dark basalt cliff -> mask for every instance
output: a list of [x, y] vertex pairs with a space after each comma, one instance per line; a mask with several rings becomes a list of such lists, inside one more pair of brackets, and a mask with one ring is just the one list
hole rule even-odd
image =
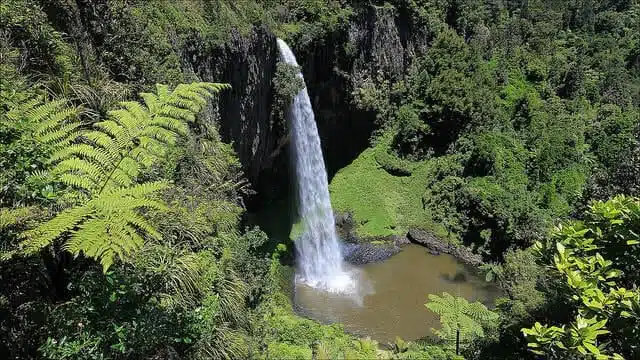
[[[426, 35], [412, 31], [410, 19], [399, 9], [360, 4], [346, 25], [339, 30], [301, 45], [291, 44], [303, 71], [316, 116], [329, 176], [353, 160], [369, 143], [370, 136], [375, 127], [375, 113], [356, 106], [353, 94], [366, 81], [378, 82], [382, 79], [392, 82], [402, 78], [413, 56], [426, 48]], [[287, 129], [274, 120], [272, 107], [274, 96], [273, 79], [279, 59], [275, 35], [266, 28], [258, 25], [248, 33], [232, 32], [224, 44], [209, 44], [197, 34], [192, 34], [183, 42], [169, 38], [186, 78], [229, 83], [233, 89], [221, 93], [218, 105], [207, 115], [218, 121], [223, 140], [233, 143], [246, 174], [261, 198], [273, 198], [288, 190], [288, 169], [289, 163]], [[118, 54], [118, 49], [109, 48], [109, 35], [120, 25], [110, 9], [108, 0], [76, 0], [76, 2], [52, 2], [46, 12], [57, 28], [74, 38], [80, 58], [90, 57], [98, 59], [115, 54], [117, 59], [127, 64], [127, 54]], [[114, 68], [110, 70], [116, 80], [145, 86], [152, 81], [138, 68], [130, 66], [124, 69]]]
[[279, 56], [275, 36], [266, 29], [261, 27], [252, 30], [250, 34], [244, 36], [234, 31], [230, 40], [222, 46], [209, 50], [197, 39], [190, 40], [182, 51], [183, 66], [192, 71], [203, 81], [222, 82], [231, 84], [232, 88], [221, 95], [217, 107], [211, 115], [220, 125], [220, 130], [223, 140], [232, 143], [242, 163], [246, 174], [259, 194], [267, 196], [274, 190], [272, 182], [287, 181], [287, 160], [283, 155], [287, 137], [286, 130], [272, 120], [272, 106], [274, 93], [272, 80], [274, 76]]
[[[353, 94], [365, 81], [385, 79], [391, 82], [402, 78], [414, 55], [426, 49], [426, 35], [411, 32], [409, 19], [395, 8], [387, 7], [366, 6], [357, 10], [350, 23], [341, 30], [301, 46], [292, 45], [303, 71], [316, 116], [329, 176], [348, 164], [369, 144], [369, 138], [375, 127], [375, 113], [356, 106]], [[233, 143], [248, 176], [260, 196], [268, 198], [287, 192], [289, 156], [287, 130], [272, 122], [273, 77], [278, 59], [276, 37], [265, 28], [256, 28], [248, 35], [232, 34], [231, 40], [222, 47], [209, 52], [197, 41], [191, 41], [183, 53], [183, 58], [202, 80], [229, 82], [233, 89], [222, 95], [220, 100], [219, 117], [224, 139]]]
[[294, 48], [303, 70], [315, 112], [327, 167], [330, 177], [338, 170], [347, 165], [365, 148], [369, 145], [369, 138], [375, 127], [375, 112], [357, 106], [354, 94], [365, 82], [379, 83], [382, 79], [391, 82], [402, 79], [414, 55], [426, 49], [427, 36], [412, 31], [409, 25], [411, 21], [403, 12], [392, 7], [382, 7], [364, 4], [362, 8], [355, 8], [355, 13], [350, 22], [343, 30], [316, 41], [309, 46], [301, 49]]

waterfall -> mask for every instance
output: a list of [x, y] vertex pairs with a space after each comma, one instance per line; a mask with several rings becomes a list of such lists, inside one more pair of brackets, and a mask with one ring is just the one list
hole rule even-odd
[[[351, 285], [351, 278], [343, 268], [342, 256], [335, 225], [328, 188], [328, 181], [323, 158], [321, 146], [313, 111], [307, 89], [303, 88], [294, 98], [288, 114], [293, 146], [293, 160], [296, 174], [298, 197], [298, 213], [302, 229], [300, 238], [295, 240], [298, 264], [297, 281], [315, 287], [334, 292], [345, 292]], [[286, 43], [277, 39], [281, 61], [293, 65], [298, 66], [295, 56]], [[303, 78], [302, 73], [298, 73], [299, 78]]]

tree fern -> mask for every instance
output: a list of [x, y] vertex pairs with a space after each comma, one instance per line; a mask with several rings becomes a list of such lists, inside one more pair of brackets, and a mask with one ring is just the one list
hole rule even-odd
[[171, 93], [165, 85], [157, 85], [158, 94], [146, 93], [141, 94], [145, 104], [134, 102], [123, 102], [120, 109], [109, 111], [109, 118], [94, 125], [94, 129], [80, 133], [76, 138], [76, 143], [56, 151], [51, 158], [51, 162], [57, 164], [54, 170], [60, 181], [69, 186], [83, 190], [92, 195], [113, 187], [126, 187], [135, 183], [142, 168], [148, 167], [164, 155], [166, 147], [175, 143], [178, 135], [185, 135], [188, 130], [187, 121], [194, 121], [196, 113], [200, 111], [206, 103], [206, 98], [227, 86], [223, 84], [194, 83], [187, 85], [180, 85]]
[[482, 304], [478, 302], [470, 303], [465, 299], [461, 297], [455, 297], [445, 292], [440, 296], [432, 294], [428, 295], [430, 302], [425, 304], [426, 307], [440, 316], [441, 330], [433, 330], [435, 334], [445, 341], [456, 342], [456, 352], [459, 353], [459, 347], [460, 339], [469, 339], [473, 337], [484, 337], [485, 335], [483, 327], [492, 322], [498, 320], [498, 315], [489, 310]]
[[145, 236], [160, 238], [159, 234], [140, 212], [144, 209], [164, 210], [165, 206], [160, 202], [152, 199], [152, 194], [166, 187], [165, 182], [138, 183], [138, 176], [142, 170], [162, 158], [168, 145], [174, 144], [178, 136], [188, 134], [187, 121], [193, 121], [196, 115], [206, 104], [206, 99], [229, 85], [206, 83], [194, 83], [177, 87], [172, 92], [164, 85], [157, 85], [157, 94], [145, 93], [141, 95], [145, 103], [123, 102], [120, 108], [110, 112], [106, 120], [96, 123], [91, 130], [77, 132], [77, 126], [59, 121], [68, 117], [63, 103], [50, 104], [48, 109], [34, 109], [33, 117], [41, 117], [45, 114], [57, 114], [41, 124], [36, 132], [52, 143], [55, 149], [49, 160], [53, 168], [51, 172], [58, 181], [87, 195], [87, 199], [84, 203], [61, 212], [52, 219], [23, 234], [22, 248], [26, 254], [34, 253], [47, 246], [57, 239], [66, 239], [63, 248], [76, 255], [81, 253], [100, 261], [105, 272], [117, 256], [121, 258], [142, 247]]
[[35, 97], [10, 110], [7, 114], [7, 118], [11, 121], [17, 121], [24, 120], [32, 127], [32, 131], [25, 132], [27, 136], [31, 136], [41, 144], [54, 150], [65, 147], [73, 141], [78, 135], [78, 130], [81, 125], [77, 118], [82, 110], [82, 107], [72, 107], [66, 99], [59, 99], [43, 103], [41, 98]]

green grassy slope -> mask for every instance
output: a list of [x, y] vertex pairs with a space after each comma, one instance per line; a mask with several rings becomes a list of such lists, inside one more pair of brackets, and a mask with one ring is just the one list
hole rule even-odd
[[446, 233], [443, 227], [434, 222], [428, 209], [423, 209], [422, 201], [425, 194], [426, 182], [433, 167], [429, 161], [417, 163], [410, 176], [395, 176], [386, 171], [376, 160], [376, 148], [369, 148], [349, 165], [338, 172], [332, 180], [330, 186], [330, 191], [333, 209], [338, 213], [351, 212], [355, 218], [357, 236], [366, 237], [378, 237], [404, 233], [411, 227], [426, 229], [444, 237]]

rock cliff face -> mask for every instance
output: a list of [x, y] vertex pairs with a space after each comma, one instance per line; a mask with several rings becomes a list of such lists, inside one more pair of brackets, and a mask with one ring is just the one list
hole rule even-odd
[[272, 83], [279, 55], [275, 36], [264, 28], [255, 28], [250, 34], [242, 36], [238, 33], [232, 33], [230, 41], [219, 47], [208, 51], [202, 43], [195, 39], [187, 43], [182, 54], [183, 66], [192, 71], [203, 81], [223, 82], [231, 84], [232, 88], [221, 94], [214, 118], [218, 120], [223, 141], [232, 142], [245, 170], [246, 174], [260, 195], [273, 190], [272, 186], [264, 185], [276, 181], [285, 181], [287, 177], [287, 162], [283, 151], [278, 151], [287, 137], [286, 130], [273, 122], [271, 117], [274, 92]]
[[[390, 81], [401, 80], [414, 55], [426, 49], [426, 37], [411, 31], [408, 25], [411, 21], [394, 8], [388, 7], [365, 6], [357, 11], [350, 24], [341, 31], [330, 34], [303, 47], [294, 47], [306, 81], [316, 116], [328, 172], [330, 176], [353, 160], [369, 144], [370, 136], [375, 128], [375, 113], [356, 107], [352, 93], [366, 80], [383, 78]], [[182, 58], [201, 80], [228, 82], [233, 88], [220, 97], [219, 118], [223, 138], [233, 143], [248, 176], [261, 197], [277, 197], [288, 191], [289, 173], [288, 131], [272, 123], [273, 80], [278, 56], [275, 36], [264, 28], [255, 28], [250, 34], [242, 36], [236, 33], [232, 34], [231, 41], [212, 51], [207, 51], [201, 42], [191, 41], [183, 51]]]
[[375, 128], [375, 113], [358, 107], [353, 93], [366, 82], [378, 83], [382, 80], [393, 82], [403, 78], [414, 55], [426, 50], [428, 38], [421, 33], [415, 32], [410, 28], [411, 21], [404, 11], [388, 6], [363, 5], [355, 10], [355, 14], [349, 24], [341, 31], [319, 40], [306, 48], [300, 49], [294, 48], [300, 60], [315, 110], [328, 172], [331, 177], [336, 171], [350, 163], [363, 150], [369, 145], [370, 136]]
[[[400, 10], [387, 6], [359, 5], [349, 23], [340, 30], [303, 45], [292, 44], [303, 70], [316, 116], [329, 176], [351, 162], [369, 143], [370, 136], [375, 127], [375, 113], [355, 106], [353, 93], [365, 81], [385, 79], [392, 82], [402, 78], [413, 56], [425, 49], [427, 36], [412, 31], [410, 19]], [[275, 36], [264, 27], [256, 27], [247, 34], [232, 33], [228, 41], [220, 46], [207, 43], [196, 34], [190, 35], [186, 41], [177, 42], [174, 34], [167, 34], [174, 49], [184, 73], [205, 81], [228, 82], [233, 88], [221, 94], [218, 105], [208, 115], [218, 121], [224, 141], [232, 142], [244, 167], [245, 173], [261, 196], [273, 197], [288, 191], [288, 168], [289, 164], [287, 129], [273, 121], [272, 108], [274, 94], [273, 83], [278, 54]], [[122, 61], [123, 67], [110, 68], [115, 80], [143, 85], [151, 81], [139, 68], [129, 66], [127, 49], [138, 40], [124, 38], [111, 41], [109, 35], [116, 32], [120, 25], [117, 13], [111, 12], [109, 0], [77, 0], [74, 2], [52, 1], [46, 10], [52, 23], [73, 38], [83, 62], [88, 58], [100, 60], [106, 54]], [[130, 41], [122, 46], [120, 41]], [[108, 66], [113, 66], [105, 59]]]

